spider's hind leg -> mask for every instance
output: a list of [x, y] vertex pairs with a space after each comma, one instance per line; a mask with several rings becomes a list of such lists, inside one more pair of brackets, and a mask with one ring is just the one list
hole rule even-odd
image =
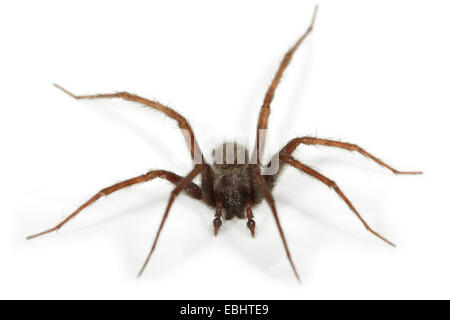
[[264, 151], [266, 136], [266, 131], [268, 127], [269, 116], [271, 111], [271, 103], [274, 98], [276, 90], [280, 82], [284, 72], [288, 66], [294, 54], [313, 29], [318, 8], [316, 5], [309, 26], [292, 47], [286, 52], [270, 85], [266, 92], [260, 111], [258, 119], [256, 137], [256, 144], [251, 159], [259, 164]]
[[76, 95], [59, 85], [55, 84], [53, 85], [75, 99], [91, 99], [119, 98], [123, 100], [135, 102], [159, 111], [176, 121], [183, 134], [190, 151], [192, 159], [199, 163], [203, 163], [204, 161], [203, 155], [196, 141], [194, 133], [188, 121], [183, 116], [173, 109], [156, 101], [144, 98], [137, 95], [126, 92], [121, 92], [101, 94], [83, 95]]

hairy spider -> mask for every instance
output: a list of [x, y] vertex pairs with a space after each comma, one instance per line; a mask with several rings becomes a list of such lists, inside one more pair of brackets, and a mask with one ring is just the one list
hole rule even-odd
[[[355, 144], [312, 137], [300, 137], [292, 139], [276, 154], [272, 157], [269, 165], [273, 162], [279, 160], [279, 167], [276, 173], [268, 175], [262, 174], [261, 156], [264, 148], [271, 103], [284, 71], [287, 67], [293, 55], [304, 40], [312, 31], [317, 11], [316, 5], [309, 28], [286, 53], [266, 93], [260, 112], [257, 127], [256, 144], [251, 158], [249, 159], [247, 150], [236, 143], [225, 143], [213, 153], [215, 159], [212, 166], [206, 162], [196, 140], [192, 129], [186, 119], [174, 110], [157, 102], [126, 92], [90, 95], [75, 95], [60, 86], [55, 84], [57, 88], [76, 99], [89, 99], [118, 98], [139, 103], [143, 105], [160, 111], [176, 121], [183, 133], [194, 161], [194, 168], [184, 177], [165, 170], [153, 170], [141, 175], [115, 184], [101, 190], [55, 227], [28, 237], [30, 239], [58, 230], [77, 215], [84, 209], [102, 197], [124, 188], [156, 178], [166, 179], [176, 186], [172, 191], [160, 225], [150, 251], [139, 273], [140, 276], [147, 265], [154, 250], [172, 205], [177, 196], [183, 191], [189, 196], [203, 202], [216, 210], [213, 222], [214, 232], [216, 236], [222, 224], [222, 216], [227, 220], [234, 218], [247, 219], [247, 226], [254, 238], [255, 234], [255, 224], [252, 208], [265, 198], [271, 209], [288, 259], [297, 279], [300, 279], [294, 264], [280, 223], [272, 193], [276, 181], [283, 167], [287, 164], [315, 178], [333, 189], [354, 213], [368, 231], [390, 245], [395, 245], [370, 227], [334, 181], [295, 159], [292, 154], [300, 144], [330, 146], [358, 152], [367, 157], [396, 174], [419, 174], [423, 172], [409, 171], [398, 171]], [[201, 185], [194, 184], [193, 180], [197, 175], [201, 175]]]

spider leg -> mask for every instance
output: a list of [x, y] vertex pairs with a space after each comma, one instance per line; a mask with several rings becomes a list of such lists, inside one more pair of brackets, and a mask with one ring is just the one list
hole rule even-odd
[[367, 230], [391, 246], [395, 247], [395, 244], [390, 241], [381, 235], [371, 228], [368, 224], [341, 190], [333, 180], [331, 180], [315, 170], [294, 159], [293, 157], [286, 153], [281, 153], [280, 158], [281, 160], [315, 178], [333, 189], [339, 196], [356, 215], [357, 217], [362, 223]]
[[252, 214], [251, 202], [247, 202], [246, 204], [247, 216], [248, 221], [247, 222], [247, 226], [250, 231], [253, 238], [255, 237], [255, 223], [253, 213]]
[[289, 64], [294, 54], [298, 48], [307, 36], [311, 33], [314, 24], [318, 6], [316, 6], [314, 11], [310, 25], [304, 33], [290, 49], [286, 52], [282, 61], [266, 93], [260, 112], [257, 126], [256, 139], [256, 143], [254, 151], [252, 157], [251, 156], [252, 161], [255, 161], [255, 156], [258, 164], [260, 163], [260, 159], [262, 155], [265, 144], [265, 132], [268, 126], [268, 121], [270, 113], [270, 106], [272, 101], [274, 97], [275, 91], [279, 84], [283, 74], [285, 70]]
[[[144, 174], [115, 184], [103, 189], [96, 194], [83, 204], [69, 216], [53, 228], [47, 230], [27, 237], [27, 239], [35, 238], [60, 229], [64, 225], [76, 216], [84, 209], [102, 197], [124, 188], [129, 187], [133, 185], [151, 180], [155, 178], [160, 178], [165, 179], [177, 185], [183, 178], [171, 172], [163, 170], [153, 170]], [[194, 183], [191, 182], [184, 187], [184, 191], [193, 198], [198, 200], [202, 200], [202, 193], [200, 188]]]
[[221, 227], [222, 223], [221, 216], [222, 218], [222, 212], [223, 204], [222, 200], [219, 200], [217, 203], [217, 210], [215, 215], [215, 219], [213, 221], [214, 231], [214, 235], [217, 236], [219, 228]]
[[270, 190], [267, 185], [265, 181], [258, 171], [255, 171], [255, 178], [262, 190], [265, 198], [270, 207], [276, 222], [277, 227], [281, 237], [285, 250], [288, 259], [292, 268], [297, 279], [300, 280], [300, 278], [298, 274], [295, 266], [292, 259], [284, 234], [283, 230], [280, 223], [275, 205], [275, 202], [273, 198]]
[[290, 154], [301, 144], [312, 145], [319, 145], [335, 147], [345, 149], [351, 151], [355, 151], [371, 159], [383, 167], [388, 169], [395, 174], [408, 174], [413, 175], [422, 174], [422, 171], [400, 171], [393, 168], [384, 162], [373, 155], [369, 153], [359, 146], [354, 144], [326, 139], [324, 139], [309, 137], [293, 138], [281, 151], [285, 153]]
[[180, 129], [181, 129], [187, 144], [190, 150], [191, 156], [198, 164], [203, 163], [203, 156], [195, 138], [193, 131], [187, 120], [176, 111], [156, 101], [143, 98], [137, 95], [131, 94], [127, 92], [121, 92], [104, 94], [84, 95], [76, 95], [72, 93], [60, 86], [56, 84], [54, 84], [57, 88], [76, 99], [93, 99], [116, 98], [122, 98], [120, 99], [136, 102], [157, 110], [162, 112], [171, 118], [177, 121]]
[[178, 183], [174, 190], [171, 193], [166, 209], [161, 222], [152, 246], [150, 251], [138, 275], [141, 276], [147, 265], [150, 259], [152, 254], [154, 251], [161, 232], [165, 222], [167, 218], [171, 207], [174, 201], [181, 191], [190, 185], [191, 181], [204, 169], [205, 165], [196, 165], [192, 171]]

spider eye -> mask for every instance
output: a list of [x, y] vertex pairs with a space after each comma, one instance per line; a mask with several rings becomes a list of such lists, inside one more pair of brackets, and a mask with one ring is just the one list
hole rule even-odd
[[231, 197], [231, 200], [233, 201], [237, 201], [236, 202], [240, 200], [240, 198], [239, 194], [235, 193], [237, 194], [233, 194]]

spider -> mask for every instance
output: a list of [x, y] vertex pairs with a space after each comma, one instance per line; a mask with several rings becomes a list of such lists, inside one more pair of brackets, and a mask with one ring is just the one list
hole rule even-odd
[[[186, 119], [176, 111], [158, 102], [125, 92], [89, 95], [75, 95], [62, 87], [55, 84], [57, 88], [76, 99], [93, 99], [116, 98], [135, 102], [157, 110], [177, 121], [179, 127], [183, 133], [194, 163], [193, 169], [184, 177], [165, 170], [153, 170], [141, 175], [123, 181], [103, 189], [88, 200], [65, 219], [54, 227], [42, 232], [30, 236], [26, 239], [35, 238], [58, 230], [87, 207], [102, 197], [124, 188], [158, 178], [167, 180], [175, 185], [169, 199], [161, 222], [149, 253], [140, 271], [139, 276], [143, 273], [156, 247], [160, 235], [175, 199], [182, 192], [195, 199], [202, 201], [208, 206], [216, 210], [213, 222], [214, 233], [216, 237], [222, 224], [222, 219], [229, 220], [235, 217], [241, 219], [247, 219], [247, 226], [253, 238], [255, 234], [255, 222], [252, 208], [265, 199], [270, 207], [288, 259], [296, 278], [300, 279], [290, 253], [278, 215], [272, 191], [283, 168], [287, 165], [292, 166], [332, 188], [356, 216], [368, 231], [388, 244], [395, 247], [393, 243], [371, 228], [335, 182], [310, 167], [295, 159], [292, 154], [299, 145], [317, 145], [335, 147], [358, 152], [391, 171], [395, 174], [423, 174], [418, 171], [399, 171], [395, 169], [355, 144], [306, 136], [292, 139], [277, 153], [272, 157], [268, 165], [275, 161], [279, 161], [279, 169], [272, 175], [262, 174], [261, 156], [263, 153], [272, 101], [283, 74], [294, 54], [305, 39], [312, 32], [318, 7], [316, 6], [309, 26], [303, 34], [285, 54], [273, 79], [265, 95], [258, 119], [255, 145], [251, 159], [247, 150], [236, 143], [225, 143], [213, 152], [215, 159], [212, 165], [208, 164], [204, 158], [191, 127]], [[202, 177], [200, 186], [194, 183], [193, 179], [199, 175]]]

